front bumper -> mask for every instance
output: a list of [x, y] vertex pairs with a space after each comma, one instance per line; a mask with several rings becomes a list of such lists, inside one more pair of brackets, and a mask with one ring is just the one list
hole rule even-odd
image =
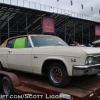
[[89, 75], [98, 74], [98, 73], [100, 70], [100, 64], [97, 64], [93, 65], [87, 65], [83, 66], [75, 65], [73, 67], [72, 76], [76, 76]]

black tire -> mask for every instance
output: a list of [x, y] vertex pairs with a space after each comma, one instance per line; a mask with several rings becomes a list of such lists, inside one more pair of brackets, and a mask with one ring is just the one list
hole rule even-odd
[[2, 85], [2, 90], [3, 94], [8, 95], [12, 95], [14, 93], [13, 90], [13, 86], [11, 80], [7, 77], [5, 76], [2, 80], [1, 87]]
[[68, 75], [67, 72], [66, 68], [64, 68], [64, 65], [60, 63], [54, 62], [56, 63], [53, 63], [49, 66], [48, 71], [48, 77], [50, 82], [53, 86], [61, 88], [64, 87], [70, 83], [71, 79]]
[[2, 76], [0, 74], [0, 92], [2, 92], [1, 84], [2, 80]]
[[[2, 77], [0, 74], [0, 93], [2, 90], [1, 85]], [[3, 69], [1, 62], [0, 63], [0, 70], [4, 70]]]

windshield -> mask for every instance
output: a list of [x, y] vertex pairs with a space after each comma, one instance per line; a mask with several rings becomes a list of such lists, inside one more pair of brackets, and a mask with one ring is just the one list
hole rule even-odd
[[34, 47], [47, 46], [68, 46], [68, 44], [64, 42], [61, 38], [54, 36], [31, 36]]

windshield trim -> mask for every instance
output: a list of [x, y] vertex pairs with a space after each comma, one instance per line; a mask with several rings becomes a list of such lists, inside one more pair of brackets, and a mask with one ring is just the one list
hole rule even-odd
[[34, 47], [31, 36], [28, 36], [28, 39], [31, 45], [31, 47]]

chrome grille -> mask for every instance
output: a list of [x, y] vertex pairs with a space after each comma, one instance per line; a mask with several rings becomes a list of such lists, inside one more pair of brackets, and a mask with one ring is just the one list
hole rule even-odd
[[100, 55], [98, 56], [94, 56], [93, 59], [94, 64], [100, 64]]

